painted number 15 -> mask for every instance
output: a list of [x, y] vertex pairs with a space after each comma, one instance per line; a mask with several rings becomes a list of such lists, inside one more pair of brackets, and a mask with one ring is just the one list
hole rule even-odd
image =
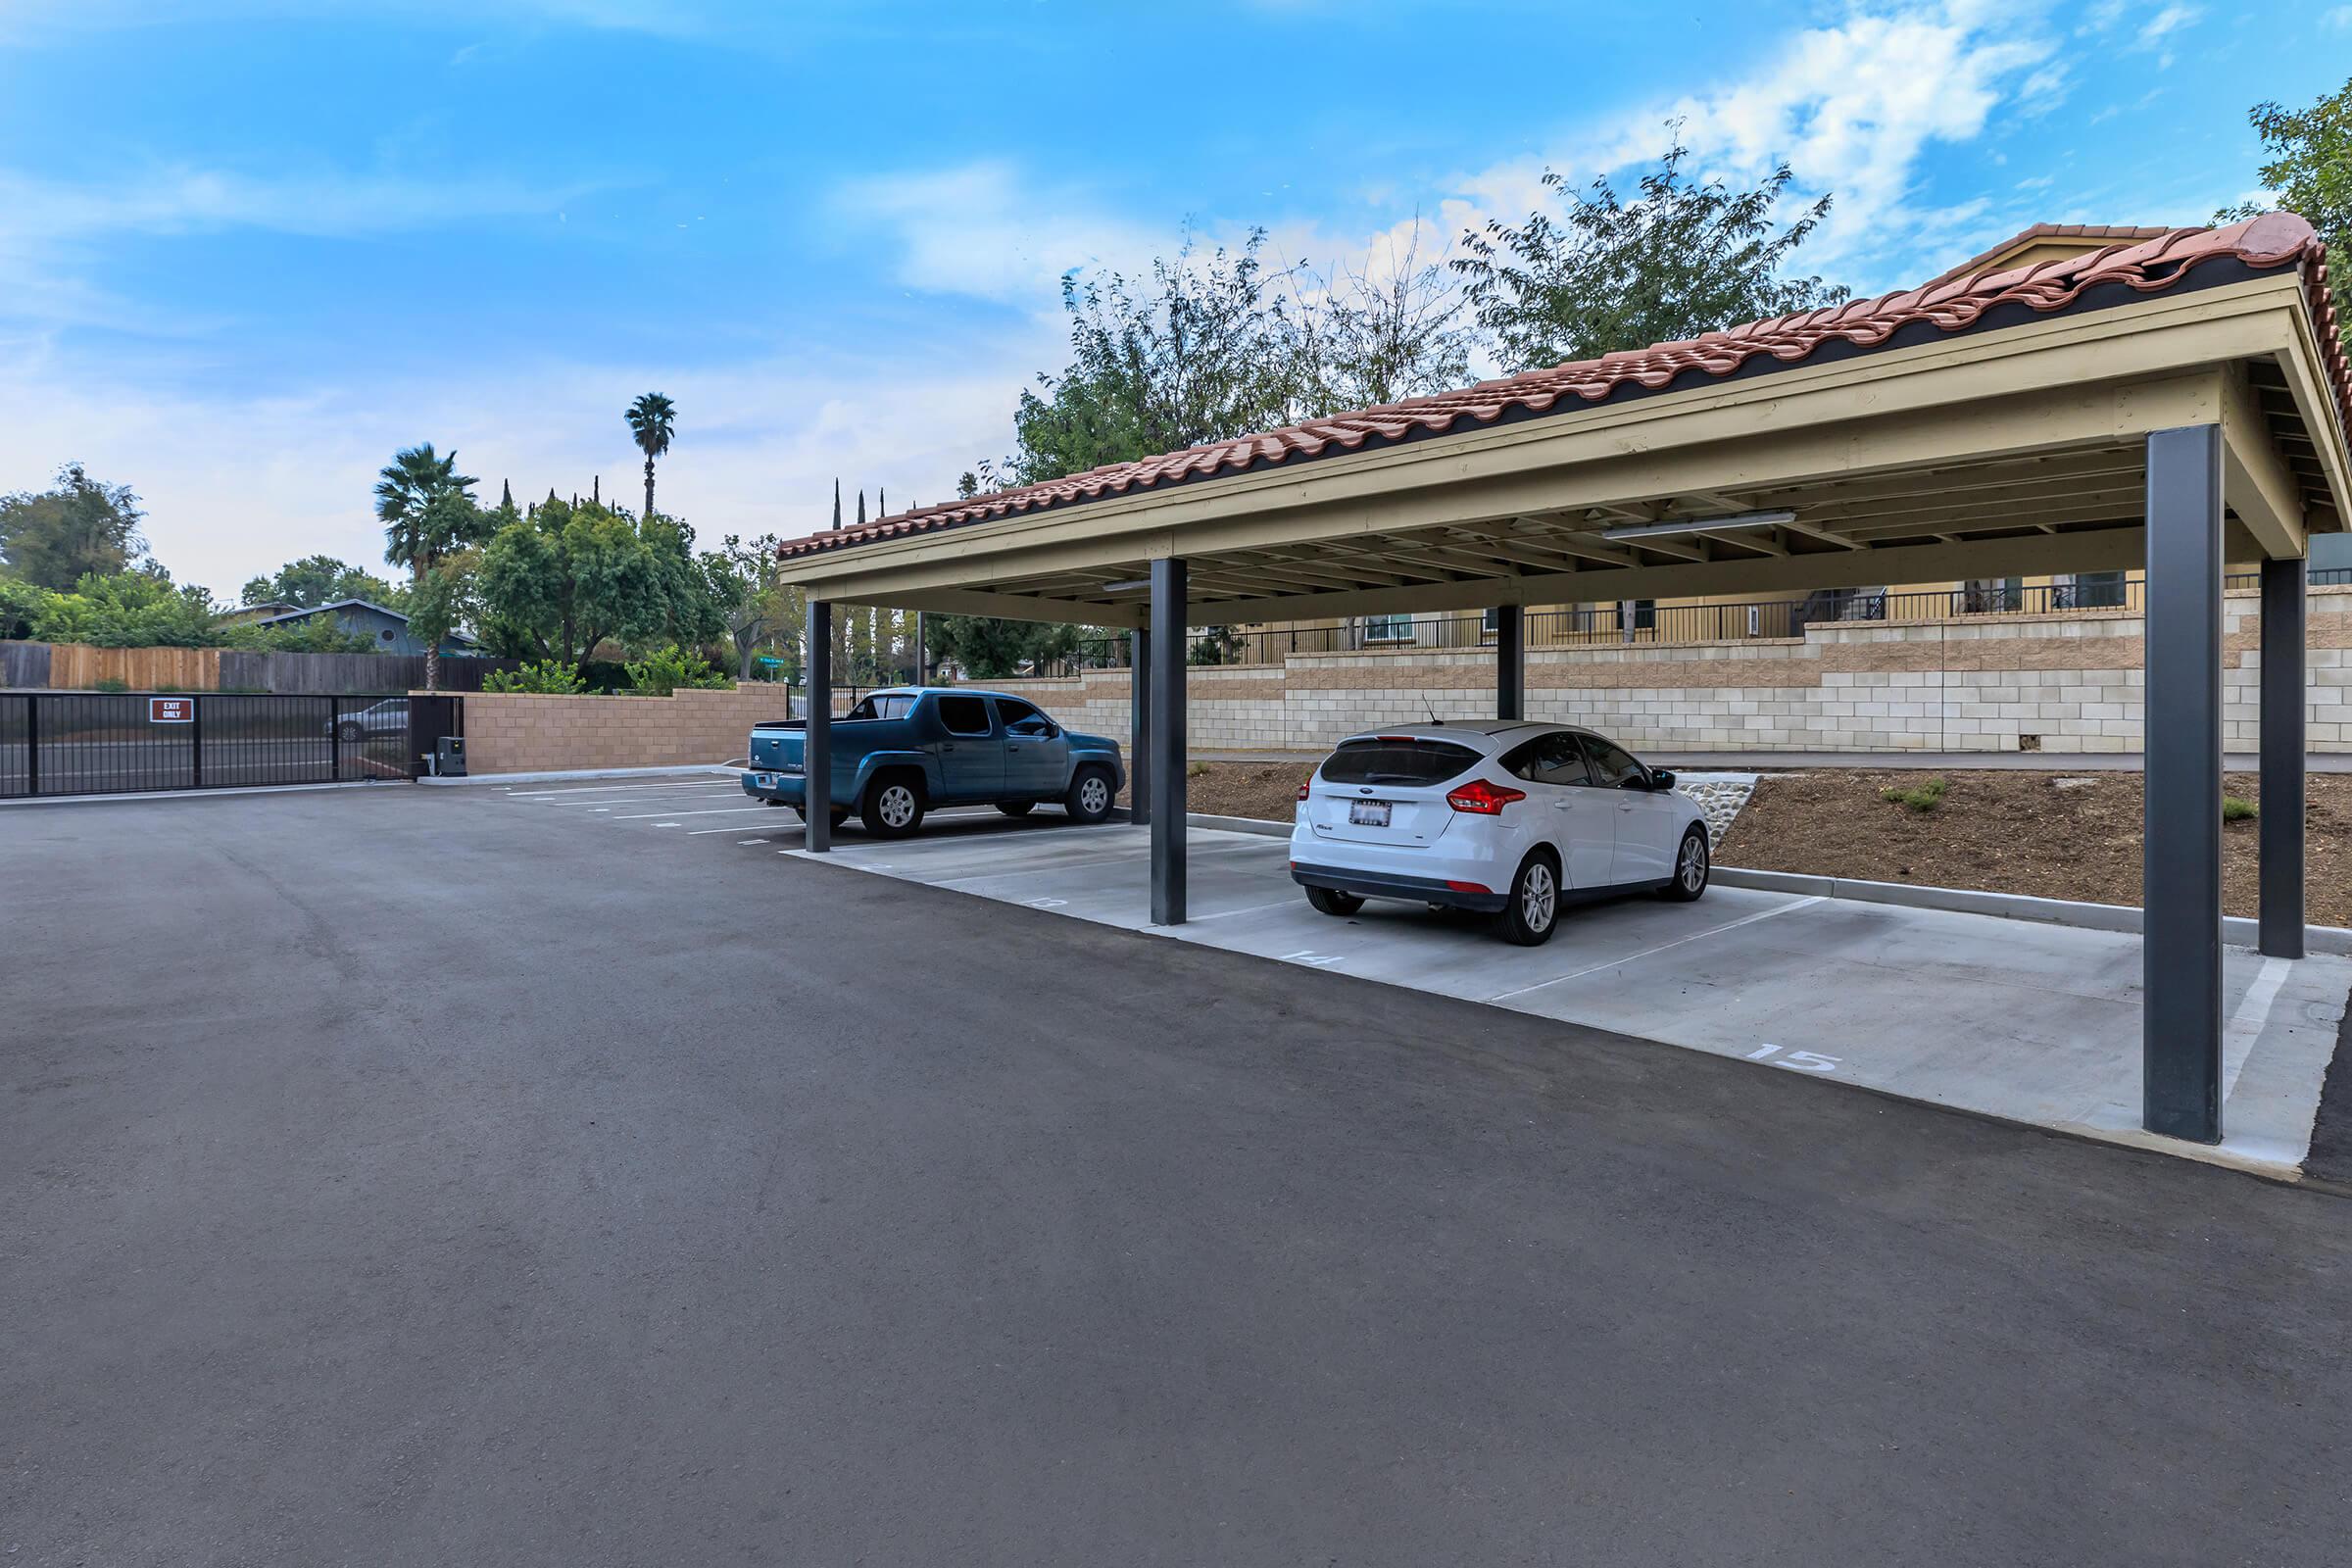
[[1777, 1046], [1767, 1044], [1747, 1054], [1747, 1060], [1771, 1060], [1776, 1064], [1796, 1070], [1816, 1072], [1836, 1072], [1842, 1059], [1803, 1051], [1786, 1051]]

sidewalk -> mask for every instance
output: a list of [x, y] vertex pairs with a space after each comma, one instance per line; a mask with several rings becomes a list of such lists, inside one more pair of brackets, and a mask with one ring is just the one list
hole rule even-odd
[[[1857, 768], [1965, 770], [2033, 770], [2071, 773], [2143, 770], [2144, 759], [2140, 754], [2096, 753], [1920, 752], [1768, 752], [1740, 753], [1637, 750], [1645, 762], [1677, 769], [1714, 769], [1738, 771], [1785, 771], [1808, 768]], [[1317, 762], [1328, 755], [1328, 750], [1219, 751], [1191, 751], [1191, 760], [1226, 762]], [[2308, 773], [2352, 773], [2352, 754], [2311, 754], [2305, 759]], [[2258, 758], [2249, 752], [2225, 756], [2226, 772], [2258, 772]]]

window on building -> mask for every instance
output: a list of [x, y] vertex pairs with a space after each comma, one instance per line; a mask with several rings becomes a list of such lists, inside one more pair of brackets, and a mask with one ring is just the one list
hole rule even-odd
[[2127, 572], [2120, 570], [2076, 574], [2072, 579], [2072, 609], [2100, 609], [2123, 608], [2127, 605]]
[[1368, 642], [1410, 642], [1414, 636], [1414, 620], [1410, 614], [1367, 615], [1363, 622], [1363, 637]]

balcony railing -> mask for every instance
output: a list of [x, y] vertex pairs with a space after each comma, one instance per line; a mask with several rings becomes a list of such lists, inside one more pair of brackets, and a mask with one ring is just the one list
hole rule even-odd
[[[1637, 644], [1667, 645], [1802, 637], [1808, 626], [1848, 622], [1907, 622], [1985, 615], [2142, 610], [2145, 579], [2136, 574], [2067, 583], [2017, 585], [2000, 582], [1974, 583], [1947, 590], [1897, 593], [1861, 589], [1821, 590], [1801, 598], [1716, 604], [1656, 606], [1643, 601], [1598, 608], [1530, 611], [1524, 622], [1529, 649]], [[1191, 630], [1188, 660], [1195, 665], [1271, 664], [1290, 655], [1397, 649], [1471, 649], [1493, 645], [1495, 633], [1488, 613], [1462, 615], [1351, 617], [1335, 624], [1276, 628], [1198, 627]], [[1089, 668], [1125, 667], [1129, 660], [1126, 637], [1085, 639], [1069, 657], [1052, 662], [1038, 674], [1072, 675]], [[2311, 571], [2313, 586], [2352, 583], [2352, 567]], [[2253, 572], [2226, 576], [2226, 589], [2253, 589], [2260, 579]]]

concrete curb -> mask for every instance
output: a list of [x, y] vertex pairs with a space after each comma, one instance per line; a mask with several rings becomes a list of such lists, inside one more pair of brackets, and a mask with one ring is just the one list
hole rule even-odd
[[631, 768], [525, 772], [471, 775], [457, 777], [423, 777], [413, 782], [432, 786], [455, 787], [575, 781], [608, 778], [630, 778], [717, 774], [730, 775], [742, 770], [730, 762]]
[[[1909, 907], [1945, 910], [2135, 935], [2142, 930], [2143, 911], [2139, 907], [2049, 899], [2002, 893], [1717, 866], [1712, 871], [1713, 880], [1725, 886]], [[1254, 819], [1188, 812], [1190, 826], [1288, 838], [1291, 825]], [[2306, 949], [2313, 954], [2352, 956], [2352, 929], [2313, 925], [2306, 927]], [[2249, 949], [2258, 943], [2258, 922], [2246, 917], [2224, 917], [2224, 942]]]
[[[2133, 906], [2047, 899], [2012, 894], [1746, 869], [1718, 865], [1713, 879], [1727, 886], [1975, 914], [2135, 935], [2142, 931], [2143, 909]], [[2352, 956], [2352, 929], [2308, 924], [2305, 945], [2312, 954]], [[2258, 921], [2245, 917], [2224, 917], [2223, 939], [2231, 946], [2253, 947], [2259, 939]]]

